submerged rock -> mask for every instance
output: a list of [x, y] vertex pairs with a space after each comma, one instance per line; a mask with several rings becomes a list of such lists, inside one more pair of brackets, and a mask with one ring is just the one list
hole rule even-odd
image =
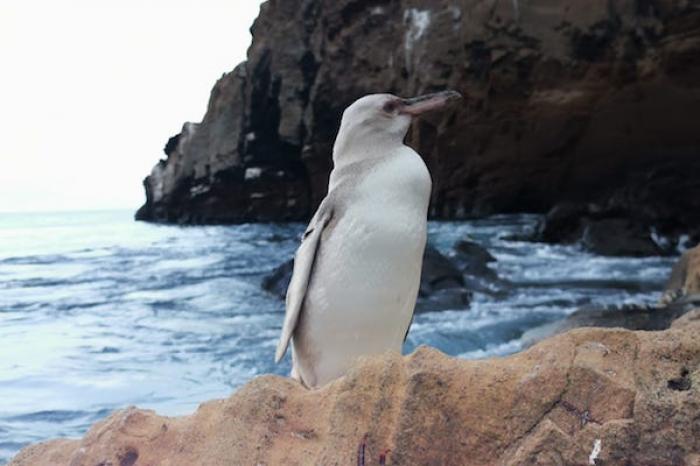
[[671, 329], [660, 332], [638, 332], [616, 329], [579, 329], [547, 340], [513, 357], [474, 361], [460, 360], [425, 347], [406, 357], [393, 354], [364, 359], [344, 377], [320, 389], [309, 392], [293, 380], [270, 375], [256, 378], [225, 400], [207, 401], [193, 415], [173, 418], [134, 408], [119, 411], [93, 426], [82, 439], [52, 441], [24, 448], [9, 466], [106, 465], [133, 465], [172, 466], [245, 464], [252, 465], [357, 464], [359, 445], [364, 445], [365, 464], [377, 464], [381, 454], [389, 450], [387, 465], [503, 465], [604, 464], [609, 466], [697, 464], [700, 454], [698, 417], [700, 368], [700, 314], [694, 313], [676, 322]]
[[223, 76], [215, 85], [202, 123], [188, 124], [166, 147], [167, 159], [158, 163], [145, 181], [147, 201], [137, 216], [145, 220], [192, 223], [211, 223], [308, 218], [325, 194], [331, 162], [331, 149], [343, 109], [362, 94], [388, 91], [407, 96], [450, 87], [465, 95], [464, 103], [451, 114], [433, 116], [415, 124], [407, 141], [424, 156], [435, 181], [430, 216], [445, 219], [500, 212], [544, 212], [563, 200], [604, 203], [613, 198], [628, 217], [646, 227], [655, 226], [663, 235], [700, 232], [700, 179], [692, 174], [699, 173], [700, 67], [700, 11], [694, 1], [627, 1], [533, 0], [526, 2], [486, 2], [479, 0], [392, 1], [348, 0], [290, 0], [265, 2], [252, 29], [253, 39], [246, 62]]

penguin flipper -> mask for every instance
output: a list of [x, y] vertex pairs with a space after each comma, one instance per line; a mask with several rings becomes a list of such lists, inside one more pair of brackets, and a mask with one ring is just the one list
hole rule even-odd
[[322, 234], [332, 217], [332, 210], [322, 205], [319, 209], [307, 228], [303, 237], [302, 242], [295, 255], [293, 272], [286, 296], [286, 313], [281, 336], [275, 353], [275, 362], [279, 362], [285, 354], [291, 338], [298, 322], [312, 273]]

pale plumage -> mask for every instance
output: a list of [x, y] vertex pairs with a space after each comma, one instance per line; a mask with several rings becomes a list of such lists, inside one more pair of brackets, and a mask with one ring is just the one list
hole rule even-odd
[[291, 339], [293, 356], [293, 374], [309, 387], [319, 386], [344, 374], [359, 356], [399, 350], [411, 321], [417, 295], [427, 228], [427, 211], [432, 182], [425, 165], [417, 153], [402, 143], [412, 117], [424, 111], [444, 106], [447, 101], [459, 95], [450, 91], [413, 99], [401, 99], [387, 94], [366, 96], [346, 109], [334, 148], [334, 167], [329, 184], [329, 192], [309, 224], [295, 258], [293, 275], [287, 293], [285, 321], [276, 354], [277, 362], [282, 358]]

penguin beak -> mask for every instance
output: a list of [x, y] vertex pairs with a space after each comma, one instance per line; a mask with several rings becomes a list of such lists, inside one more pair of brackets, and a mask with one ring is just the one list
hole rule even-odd
[[402, 99], [403, 106], [399, 113], [401, 113], [413, 116], [417, 116], [427, 112], [445, 108], [448, 104], [461, 99], [462, 97], [458, 92], [451, 90], [447, 90], [445, 91], [428, 94], [408, 99]]

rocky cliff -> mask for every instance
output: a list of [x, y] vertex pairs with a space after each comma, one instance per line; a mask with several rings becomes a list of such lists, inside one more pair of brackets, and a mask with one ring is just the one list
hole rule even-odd
[[544, 211], [560, 200], [605, 202], [666, 232], [700, 226], [700, 182], [695, 175], [700, 171], [700, 1], [696, 0], [388, 0], [271, 0], [261, 6], [247, 60], [215, 84], [206, 115], [200, 124], [187, 123], [164, 147], [168, 158], [158, 163], [145, 181], [147, 201], [137, 214], [138, 219], [189, 223], [305, 219], [324, 196], [331, 163], [331, 148], [342, 110], [357, 97], [372, 92], [390, 92], [405, 96], [446, 88], [456, 89], [468, 98], [453, 113], [422, 121], [414, 126], [407, 141], [425, 157], [435, 180], [431, 216], [438, 218], [456, 218], [493, 212]]
[[91, 428], [82, 440], [58, 440], [26, 448], [11, 462], [10, 466], [179, 465], [414, 465], [600, 465], [641, 466], [700, 465], [700, 313], [700, 309], [677, 320], [669, 331], [657, 332], [635, 332], [624, 330], [579, 329], [548, 340], [509, 358], [469, 361], [450, 358], [425, 347], [406, 357], [389, 354], [364, 361], [344, 377], [319, 390], [309, 391], [290, 379], [267, 375], [256, 379], [227, 399], [205, 403], [192, 416], [168, 418], [135, 408], [119, 411]]

